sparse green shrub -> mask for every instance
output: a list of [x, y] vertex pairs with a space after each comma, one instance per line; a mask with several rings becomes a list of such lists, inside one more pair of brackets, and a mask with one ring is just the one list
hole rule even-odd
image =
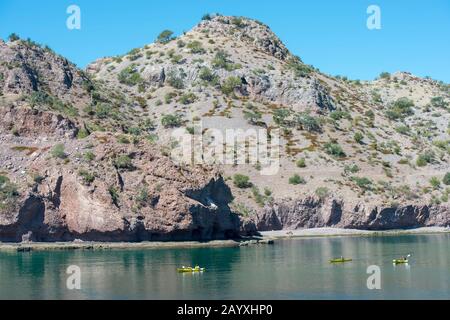
[[261, 121], [262, 116], [261, 112], [254, 110], [256, 111], [250, 110], [246, 110], [242, 113], [244, 113], [244, 118], [251, 124], [257, 124], [260, 119]]
[[355, 164], [351, 164], [353, 165], [346, 165], [344, 168], [344, 173], [347, 174], [354, 174], [360, 171], [360, 168]]
[[279, 109], [274, 110], [273, 115], [273, 120], [277, 125], [282, 126], [287, 126], [288, 124], [287, 120], [290, 116], [292, 114], [291, 110], [283, 108]]
[[49, 95], [48, 93], [41, 91], [37, 91], [32, 93], [28, 98], [28, 100], [31, 106], [34, 107], [38, 105], [46, 106], [53, 110], [54, 110], [69, 116], [78, 116], [78, 110], [71, 105], [63, 102], [59, 98]]
[[177, 93], [173, 92], [167, 92], [169, 93], [165, 94], [164, 99], [165, 103], [168, 104], [172, 103], [173, 99], [177, 96]]
[[135, 64], [131, 64], [131, 65], [123, 69], [118, 75], [118, 79], [120, 83], [125, 84], [130, 86], [134, 86], [142, 82], [143, 80], [140, 75]]
[[397, 100], [392, 104], [391, 105], [386, 112], [386, 115], [389, 119], [394, 120], [402, 120], [405, 118], [414, 114], [413, 108], [415, 103], [411, 100], [407, 98], [400, 98]]
[[382, 72], [379, 76], [380, 79], [389, 80], [390, 80], [391, 76], [392, 75], [388, 72]]
[[191, 53], [194, 54], [204, 54], [206, 51], [203, 47], [201, 43], [202, 42], [197, 41], [193, 41], [189, 43], [188, 42], [187, 48], [189, 48]]
[[174, 34], [173, 31], [169, 30], [163, 30], [158, 36], [156, 40], [156, 42], [163, 44], [167, 44], [168, 43], [174, 39], [173, 34]]
[[373, 183], [369, 178], [363, 177], [352, 177], [351, 179], [358, 187], [364, 191], [367, 191], [372, 189]]
[[181, 126], [183, 121], [182, 120], [181, 116], [180, 116], [176, 114], [170, 114], [168, 115], [163, 115], [161, 119], [161, 124], [166, 128], [172, 128], [179, 127]]
[[232, 21], [230, 22], [238, 28], [244, 28], [246, 25], [244, 21], [241, 17], [233, 17]]
[[147, 187], [144, 186], [139, 189], [138, 194], [137, 194], [135, 199], [139, 207], [144, 207], [149, 203], [150, 199], [150, 195], [148, 190]]
[[311, 67], [306, 65], [303, 63], [301, 61], [298, 57], [295, 57], [288, 60], [286, 67], [293, 72], [295, 77], [298, 78], [307, 76], [313, 71]]
[[219, 77], [207, 67], [203, 67], [200, 71], [199, 76], [200, 79], [204, 81], [204, 83], [213, 86], [217, 86], [219, 83]]
[[129, 144], [131, 143], [130, 138], [126, 135], [125, 135], [122, 134], [117, 137], [117, 142], [121, 143], [122, 144]]
[[190, 92], [189, 93], [185, 93], [179, 98], [178, 102], [182, 103], [180, 104], [188, 105], [193, 103], [197, 100], [197, 96], [194, 93]]
[[82, 179], [84, 184], [88, 186], [92, 184], [93, 183], [95, 179], [95, 175], [91, 173], [86, 170], [82, 169], [81, 168], [78, 172], [79, 175]]
[[11, 42], [15, 42], [14, 41], [20, 40], [20, 38], [16, 33], [12, 33], [8, 36], [8, 40]]
[[141, 50], [138, 48], [134, 48], [136, 49], [132, 49], [128, 54], [128, 57], [130, 61], [134, 61], [142, 57], [143, 55], [141, 54]]
[[430, 182], [430, 185], [435, 189], [439, 189], [441, 185], [441, 181], [436, 177], [432, 177], [429, 182]]
[[253, 184], [250, 182], [250, 178], [247, 176], [240, 174], [235, 174], [233, 178], [233, 182], [234, 184], [237, 188], [244, 189], [252, 187]]
[[228, 71], [232, 71], [240, 68], [241, 66], [237, 64], [232, 63], [229, 59], [229, 56], [225, 51], [221, 50], [216, 53], [216, 54], [212, 61], [212, 66], [216, 69], [224, 69]]
[[420, 167], [423, 167], [434, 162], [435, 160], [435, 154], [432, 150], [428, 150], [420, 154], [419, 154], [416, 160], [416, 165]]
[[433, 97], [430, 102], [430, 103], [433, 107], [440, 108], [447, 108], [449, 104], [447, 103], [443, 97], [437, 96], [439, 97]]
[[65, 152], [65, 148], [63, 144], [56, 144], [51, 151], [51, 154], [54, 158], [65, 159], [67, 156]]
[[132, 161], [132, 159], [127, 155], [120, 155], [114, 160], [114, 164], [116, 168], [130, 170], [134, 168]]
[[362, 143], [364, 139], [364, 135], [360, 132], [356, 132], [354, 135], [354, 139], [356, 143], [357, 142], [359, 144], [361, 144]]
[[317, 117], [314, 117], [306, 113], [298, 113], [300, 114], [296, 114], [294, 121], [295, 125], [299, 127], [303, 130], [304, 130], [311, 132], [320, 132], [321, 130], [321, 125]]
[[209, 14], [204, 14], [201, 19], [202, 20], [204, 20], [208, 21], [212, 19], [211, 15]]
[[409, 134], [411, 131], [410, 127], [406, 125], [402, 125], [400, 126], [399, 126], [395, 128], [396, 132], [397, 132], [404, 135], [409, 135]]
[[114, 205], [117, 207], [119, 206], [119, 198], [120, 198], [118, 190], [113, 186], [110, 186], [108, 189], [108, 191], [111, 197], [111, 199]]
[[442, 181], [445, 185], [450, 185], [450, 172], [447, 172], [444, 177]]
[[94, 159], [95, 161], [95, 154], [91, 151], [87, 151], [84, 155], [84, 159], [89, 162], [93, 161]]
[[183, 89], [184, 87], [184, 82], [182, 76], [178, 74], [173, 70], [169, 72], [167, 76], [167, 83], [171, 86], [176, 89]]
[[301, 168], [305, 168], [306, 166], [306, 160], [305, 158], [301, 158], [299, 159], [298, 159], [296, 163], [297, 167]]
[[324, 187], [318, 187], [315, 192], [316, 196], [317, 196], [322, 200], [323, 200], [328, 197], [330, 192], [328, 188]]
[[9, 178], [3, 175], [0, 175], [0, 209], [3, 210], [8, 210], [12, 209], [15, 205], [16, 201], [16, 199], [19, 195], [19, 193], [16, 185], [15, 184], [10, 182]]
[[238, 77], [232, 76], [225, 80], [221, 87], [223, 93], [227, 95], [228, 95], [232, 94], [235, 90], [235, 89], [239, 88], [242, 84], [242, 79]]
[[295, 174], [295, 175], [289, 178], [289, 184], [296, 185], [302, 184], [306, 184], [306, 180], [302, 177], [297, 174]]
[[344, 119], [351, 119], [351, 115], [348, 112], [340, 110], [335, 110], [337, 111], [332, 111], [329, 115], [329, 117], [335, 121], [338, 121]]
[[332, 155], [330, 156], [341, 158], [346, 157], [346, 153], [345, 153], [340, 145], [336, 143], [332, 142], [327, 142], [324, 147], [327, 154]]
[[89, 132], [84, 128], [82, 128], [78, 131], [77, 135], [77, 139], [84, 139], [89, 136]]

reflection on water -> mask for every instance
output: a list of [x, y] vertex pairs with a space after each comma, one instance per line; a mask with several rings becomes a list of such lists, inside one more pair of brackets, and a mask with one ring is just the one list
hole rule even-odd
[[[0, 298], [5, 299], [446, 299], [450, 298], [450, 248], [448, 235], [351, 238], [313, 238], [279, 241], [273, 246], [265, 246], [233, 248], [179, 249], [104, 251], [73, 251], [17, 253], [0, 253]], [[80, 266], [82, 273], [82, 290], [70, 291], [66, 289], [66, 268], [71, 265]], [[366, 268], [371, 265], [381, 266], [382, 290], [368, 290], [366, 284], [368, 276]], [[207, 269], [204, 274], [176, 274], [176, 267], [199, 265]], [[353, 258], [353, 262], [333, 265], [327, 261], [332, 258], [341, 256]], [[393, 265], [392, 259], [412, 254], [409, 265]]]

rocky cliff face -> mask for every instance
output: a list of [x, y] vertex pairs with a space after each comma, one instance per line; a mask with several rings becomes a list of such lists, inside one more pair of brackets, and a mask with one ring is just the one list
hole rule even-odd
[[436, 226], [445, 227], [450, 225], [450, 208], [446, 205], [426, 205], [420, 204], [402, 205], [397, 207], [370, 205], [363, 203], [351, 203], [340, 200], [332, 199], [322, 200], [316, 197], [310, 197], [305, 199], [293, 201], [279, 202], [266, 207], [255, 216], [254, 220], [256, 227], [259, 231], [286, 230], [292, 230], [310, 228], [318, 228], [329, 227], [355, 229], [370, 230], [381, 230], [414, 228]]
[[[324, 74], [292, 54], [277, 36], [264, 23], [241, 17], [210, 16], [180, 37], [160, 40], [120, 56], [98, 59], [83, 71], [48, 48], [27, 40], [0, 41], [0, 241], [63, 241], [76, 239], [114, 241], [217, 239], [253, 234], [258, 230], [309, 228], [327, 226], [381, 230], [386, 229], [448, 224], [450, 187], [449, 85], [430, 79], [422, 79], [405, 72], [389, 74], [372, 81], [360, 81]], [[213, 167], [175, 164], [168, 156], [179, 143], [172, 138], [173, 130], [184, 128], [188, 134], [199, 119], [204, 129], [276, 130], [281, 132], [279, 147], [280, 159], [279, 173], [269, 177], [261, 176], [259, 164], [218, 164]], [[248, 176], [248, 183], [238, 184], [235, 179], [237, 174]]]
[[211, 169], [203, 168], [184, 168], [176, 166], [152, 146], [146, 143], [121, 146], [112, 134], [92, 135], [88, 140], [81, 142], [74, 140], [66, 144], [65, 154], [56, 159], [44, 142], [40, 145], [34, 145], [24, 149], [16, 148], [16, 155], [8, 156], [14, 148], [4, 138], [1, 145], [8, 149], [0, 152], [0, 160], [9, 159], [26, 167], [28, 172], [34, 172], [33, 177], [28, 176], [23, 172], [18, 172], [18, 180], [29, 181], [16, 190], [14, 201], [0, 207], [0, 241], [19, 241], [23, 240], [44, 241], [69, 241], [77, 239], [95, 241], [199, 240], [222, 239], [238, 237], [240, 219], [227, 207], [232, 198], [230, 190], [221, 177]]
[[90, 96], [86, 90], [90, 83], [90, 81], [86, 75], [74, 65], [66, 59], [55, 54], [49, 47], [42, 48], [30, 40], [18, 40], [7, 42], [0, 42], [0, 93], [4, 95], [13, 94], [21, 95], [36, 92], [44, 92], [53, 97], [57, 98], [63, 102], [74, 104], [86, 103], [90, 100]]

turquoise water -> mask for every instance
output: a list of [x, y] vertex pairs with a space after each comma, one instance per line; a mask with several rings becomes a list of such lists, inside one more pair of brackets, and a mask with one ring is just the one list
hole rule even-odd
[[[105, 251], [74, 251], [11, 253], [0, 253], [0, 299], [7, 299], [450, 299], [450, 235], [415, 235], [411, 236], [352, 238], [312, 238], [277, 241], [274, 246], [264, 246], [233, 248], [177, 249]], [[71, 265], [78, 265], [81, 271], [81, 290], [68, 290], [66, 286], [66, 268]], [[366, 270], [369, 265], [378, 265], [381, 269], [381, 290], [369, 290], [366, 284], [368, 276]], [[207, 272], [200, 274], [176, 274], [176, 267], [196, 264], [207, 268]], [[330, 265], [328, 259], [341, 256], [354, 258], [350, 264]], [[409, 265], [393, 266], [392, 259], [412, 253]]]

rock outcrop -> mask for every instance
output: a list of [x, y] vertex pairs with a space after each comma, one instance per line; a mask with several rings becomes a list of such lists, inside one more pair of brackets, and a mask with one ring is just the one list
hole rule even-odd
[[[198, 167], [189, 169], [175, 165], [152, 146], [146, 143], [122, 147], [111, 134], [97, 136], [93, 135], [81, 143], [73, 139], [64, 159], [53, 159], [49, 154], [49, 148], [38, 148], [34, 149], [33, 162], [27, 169], [38, 174], [39, 178], [29, 182], [29, 187], [22, 186], [19, 190], [13, 205], [0, 207], [0, 241], [9, 241], [16, 242], [25, 239], [33, 241], [71, 241], [76, 239], [94, 241], [204, 240], [236, 238], [239, 232], [239, 218], [227, 207], [232, 198], [230, 190], [221, 177], [212, 169]], [[70, 150], [82, 152], [89, 152], [96, 157], [88, 161], [81, 159], [82, 155], [72, 155]]]
[[254, 221], [259, 231], [285, 230], [294, 230], [298, 229], [331, 227], [340, 228], [370, 230], [381, 230], [415, 228], [436, 226], [445, 227], [450, 225], [450, 207], [446, 205], [425, 205], [417, 204], [403, 205], [395, 207], [371, 205], [360, 203], [352, 203], [341, 200], [333, 199], [328, 199], [324, 201], [315, 197], [310, 197], [304, 199], [279, 202], [266, 207], [256, 215]]
[[52, 50], [47, 47], [44, 48], [29, 40], [18, 40], [0, 43], [0, 91], [3, 95], [12, 94], [16, 94], [21, 95], [41, 91], [66, 103], [73, 104], [87, 103], [91, 99], [86, 87], [90, 85], [90, 81], [83, 72], [65, 58], [55, 54]]

